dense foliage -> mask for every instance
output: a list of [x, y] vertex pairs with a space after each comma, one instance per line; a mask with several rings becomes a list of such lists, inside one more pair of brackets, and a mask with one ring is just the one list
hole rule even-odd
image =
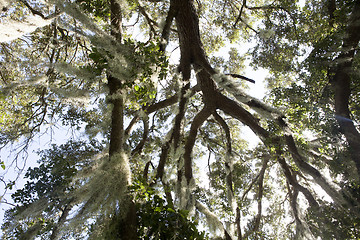
[[[0, 36], [0, 147], [2, 151], [0, 162], [0, 179], [3, 186], [0, 201], [11, 205], [2, 223], [3, 239], [280, 239], [360, 239], [360, 77], [359, 72], [360, 0], [308, 0], [304, 1], [230, 0], [142, 0], [75, 0], [57, 1], [1, 0], [0, 28], [15, 29]], [[261, 89], [262, 76], [249, 77], [250, 67], [269, 71], [263, 84], [269, 89], [262, 100], [245, 93], [250, 89]], [[25, 169], [29, 149], [39, 147], [34, 139], [50, 139], [53, 145], [40, 146], [37, 162]], [[26, 173], [11, 179], [8, 173], [23, 169]], [[25, 186], [15, 189], [21, 181], [24, 177]]]

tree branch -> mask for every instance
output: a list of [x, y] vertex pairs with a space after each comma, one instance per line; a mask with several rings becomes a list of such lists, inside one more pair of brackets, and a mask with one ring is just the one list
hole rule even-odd
[[314, 181], [321, 186], [326, 193], [333, 199], [335, 203], [341, 207], [342, 207], [348, 204], [348, 202], [344, 199], [342, 195], [333, 188], [319, 171], [312, 166], [306, 162], [305, 162], [303, 158], [299, 153], [296, 146], [295, 142], [292, 136], [290, 135], [285, 135], [285, 140], [289, 149], [290, 154], [291, 154], [296, 165], [302, 171], [307, 174], [308, 174], [313, 177]]
[[52, 231], [52, 233], [50, 237], [50, 240], [54, 240], [57, 239], [59, 231], [59, 227], [63, 225], [65, 223], [66, 219], [68, 216], [73, 206], [72, 205], [72, 201], [75, 199], [70, 199], [68, 203], [66, 204], [64, 209], [63, 209], [59, 219], [57, 223], [54, 227]]
[[161, 152], [159, 162], [157, 169], [156, 178], [155, 176], [154, 182], [158, 181], [157, 180], [157, 179], [161, 179], [162, 180], [164, 174], [164, 170], [166, 162], [167, 157], [169, 152], [171, 143], [173, 139], [173, 134], [170, 139], [164, 143], [161, 149]]
[[247, 239], [250, 235], [258, 230], [260, 226], [260, 222], [262, 215], [262, 204], [263, 190], [264, 178], [265, 172], [267, 168], [267, 163], [268, 165], [269, 158], [264, 158], [262, 168], [259, 174], [258, 184], [259, 184], [257, 200], [258, 204], [258, 212], [255, 218], [255, 222], [253, 228], [245, 233], [244, 235], [244, 239]]
[[170, 6], [165, 22], [162, 32], [161, 38], [165, 41], [160, 44], [160, 49], [158, 49], [162, 52], [165, 52], [165, 49], [168, 43], [170, 34], [171, 27], [173, 20], [175, 17], [177, 13], [178, 8], [175, 8], [173, 4], [170, 4]]
[[185, 97], [186, 92], [189, 90], [190, 86], [190, 82], [189, 82], [184, 86], [182, 87], [180, 95], [179, 107], [179, 111], [175, 118], [174, 126], [173, 131], [173, 140], [174, 150], [176, 150], [178, 148], [180, 139], [181, 131], [181, 124], [184, 118], [185, 114], [185, 108], [188, 98], [189, 97]]
[[150, 164], [154, 169], [154, 167], [152, 163], [150, 159], [150, 161], [148, 161], [145, 165], [143, 173], [143, 178], [145, 181], [146, 183], [148, 180], [148, 176]]
[[144, 128], [143, 135], [141, 140], [135, 148], [131, 153], [132, 156], [136, 154], [138, 154], [142, 151], [142, 147], [143, 148], [148, 136], [149, 132], [149, 123], [148, 119], [143, 119], [143, 126]]
[[308, 226], [300, 217], [299, 214], [297, 201], [298, 195], [298, 189], [294, 189], [294, 192], [292, 193], [290, 188], [288, 186], [288, 191], [290, 199], [290, 204], [292, 211], [294, 215], [296, 226], [296, 234], [295, 238], [298, 239], [315, 239]]
[[215, 214], [210, 211], [206, 206], [198, 201], [195, 201], [195, 207], [197, 208], [199, 212], [203, 213], [206, 217], [209, 224], [215, 225], [216, 228], [222, 231], [224, 234], [226, 240], [231, 240], [231, 238], [230, 236], [223, 225]]
[[354, 3], [354, 7], [350, 16], [349, 23], [343, 40], [342, 51], [335, 62], [338, 62], [335, 74], [332, 79], [331, 85], [335, 91], [335, 117], [340, 126], [340, 129], [349, 144], [351, 157], [356, 166], [359, 178], [360, 175], [360, 134], [351, 118], [350, 113], [349, 104], [351, 92], [351, 84], [352, 80], [350, 75], [353, 70], [352, 68], [355, 54], [355, 50], [358, 46], [360, 39], [360, 26], [359, 22], [360, 16], [360, 1], [356, 0]]
[[37, 15], [44, 19], [44, 20], [48, 20], [54, 18], [58, 16], [63, 12], [61, 11], [56, 11], [53, 13], [47, 16], [46, 16], [41, 12], [35, 9], [25, 0], [18, 0], [22, 3], [30, 10], [33, 15]]
[[255, 84], [255, 80], [253, 80], [244, 76], [237, 74], [224, 74], [235, 78], [239, 78]]
[[236, 224], [238, 236], [238, 240], [242, 240], [243, 239], [242, 235], [241, 226], [241, 218], [240, 209], [238, 206], [236, 209]]
[[237, 119], [249, 127], [256, 134], [263, 140], [267, 139], [269, 137], [269, 133], [263, 128], [259, 125], [258, 121], [251, 113], [247, 111], [237, 103], [233, 100], [230, 99], [219, 93], [218, 95], [213, 98], [215, 98], [217, 102], [217, 108], [223, 111], [227, 114]]
[[213, 112], [215, 110], [209, 109], [209, 108], [205, 106], [195, 117], [191, 125], [190, 130], [185, 146], [184, 159], [185, 177], [187, 180], [188, 185], [193, 176], [192, 175], [192, 163], [191, 154], [196, 140], [197, 132], [197, 131], [206, 120]]
[[[167, 157], [171, 146], [171, 142], [173, 142], [174, 151], [177, 151], [179, 145], [181, 129], [181, 123], [184, 117], [185, 112], [185, 108], [188, 97], [189, 96], [185, 97], [185, 95], [189, 90], [190, 82], [181, 89], [179, 105], [179, 111], [175, 118], [175, 120], [170, 139], [162, 146], [159, 163], [155, 180], [162, 179], [164, 173], [164, 169]], [[169, 98], [167, 102], [178, 101], [180, 96], [178, 94]], [[182, 177], [181, 169], [178, 169], [178, 179], [181, 183], [181, 175]], [[159, 103], [159, 105], [155, 106], [150, 109], [152, 111], [156, 109], [157, 107], [161, 106], [165, 103], [163, 100], [163, 103]], [[191, 94], [194, 94], [197, 90], [197, 86], [194, 86], [191, 90]]]
[[238, 16], [233, 26], [235, 28], [238, 22], [241, 18], [241, 16], [243, 12], [243, 10], [246, 5], [246, 0], [243, 0], [243, 2]]
[[[149, 114], [157, 111], [163, 108], [165, 108], [174, 104], [178, 102], [179, 100], [179, 95], [178, 93], [166, 99], [160, 101], [149, 106], [144, 108], [143, 111], [145, 111], [146, 114]], [[138, 112], [132, 119], [129, 124], [125, 131], [125, 136], [129, 136], [130, 133], [133, 127], [140, 118], [140, 116]], [[198, 86], [198, 84], [190, 89], [191, 92], [189, 97], [193, 96], [194, 94], [200, 90]]]
[[225, 159], [225, 163], [226, 181], [226, 185], [228, 193], [228, 201], [232, 201], [230, 203], [232, 206], [233, 202], [234, 193], [233, 186], [232, 173], [233, 169], [232, 152], [231, 143], [231, 139], [230, 130], [227, 124], [223, 118], [214, 111], [213, 115], [216, 121], [220, 124], [224, 131], [226, 136], [227, 142], [227, 151]]
[[153, 26], [158, 26], [158, 25], [155, 21], [150, 18], [146, 11], [144, 7], [141, 6], [139, 2], [137, 3], [138, 5], [139, 11], [145, 18], [148, 23], [149, 27], [150, 27], [150, 31], [156, 36], [157, 34]]
[[231, 153], [232, 151], [231, 140], [231, 136], [229, 127], [223, 118], [215, 111], [214, 111], [213, 115], [216, 121], [219, 123], [223, 130], [224, 130], [227, 142], [227, 149], [228, 153]]
[[301, 191], [303, 193], [307, 200], [310, 206], [314, 208], [315, 209], [319, 210], [319, 206], [317, 202], [311, 193], [308, 189], [300, 185], [296, 179], [296, 178], [291, 172], [286, 162], [282, 157], [278, 157], [278, 161], [284, 172], [285, 176], [287, 180], [297, 191]]

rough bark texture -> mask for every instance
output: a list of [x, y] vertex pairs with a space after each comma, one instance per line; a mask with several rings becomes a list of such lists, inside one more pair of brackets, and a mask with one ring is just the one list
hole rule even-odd
[[206, 120], [211, 114], [211, 111], [205, 107], [196, 115], [191, 125], [190, 132], [185, 147], [184, 160], [185, 176], [188, 183], [189, 183], [193, 176], [192, 173], [192, 166], [191, 153], [196, 140], [197, 132], [199, 128]]
[[[175, 96], [151, 106], [146, 110], [150, 112], [155, 111], [163, 106], [167, 106], [179, 102], [179, 113], [176, 117], [171, 138], [163, 146], [156, 178], [162, 178], [167, 157], [172, 143], [175, 149], [179, 147], [181, 136], [181, 123], [184, 117], [186, 101], [184, 89], [190, 89], [189, 81], [192, 68], [196, 73], [197, 85], [202, 94], [204, 107], [194, 118], [185, 144], [184, 161], [184, 169], [179, 169], [178, 180], [184, 174], [188, 184], [192, 178], [192, 162], [191, 155], [196, 139], [198, 129], [207, 119], [212, 114], [218, 109], [246, 125], [270, 147], [274, 145], [274, 137], [260, 125], [258, 120], [239, 103], [223, 95], [216, 85], [213, 79], [217, 73], [211, 66], [208, 60], [201, 41], [199, 27], [199, 20], [193, 0], [170, 0], [169, 15], [166, 20], [166, 25], [163, 30], [163, 38], [167, 40], [172, 18], [175, 18], [181, 54], [179, 69], [186, 84], [182, 92]], [[343, 49], [347, 49], [339, 57], [339, 64], [332, 84], [335, 90], [335, 107], [337, 118], [342, 130], [348, 141], [352, 152], [352, 157], [360, 173], [360, 136], [353, 123], [350, 119], [349, 103], [351, 78], [349, 74], [355, 50], [360, 38], [360, 26], [359, 22], [360, 12], [360, 0], [357, 0], [349, 24], [348, 35], [344, 41]], [[346, 201], [326, 180], [319, 171], [310, 165], [299, 152], [292, 135], [287, 133], [288, 127], [281, 118], [277, 123], [284, 131], [284, 136], [279, 147], [288, 149], [294, 161], [301, 171], [312, 176], [317, 183], [332, 197], [335, 202], [341, 206], [346, 205]], [[281, 159], [279, 161], [289, 182], [294, 188], [297, 197], [297, 192], [302, 192], [313, 207], [319, 206], [310, 191], [298, 183], [285, 161]], [[261, 217], [261, 190], [259, 196], [259, 214]], [[249, 107], [259, 107], [251, 102], [248, 103]], [[259, 177], [262, 183], [263, 172]], [[226, 232], [225, 239], [230, 237]], [[259, 189], [264, 188], [260, 183]], [[257, 226], [261, 223], [258, 219]], [[166, 48], [162, 46], [162, 51]]]
[[[259, 125], [256, 118], [237, 103], [221, 94], [212, 78], [213, 75], [217, 73], [210, 65], [203, 47], [200, 37], [199, 22], [193, 0], [172, 0], [171, 4], [174, 9], [177, 9], [177, 13], [175, 17], [178, 33], [180, 46], [181, 56], [179, 69], [183, 76], [183, 80], [186, 81], [190, 78], [190, 74], [192, 67], [196, 73], [197, 82], [203, 95], [203, 101], [206, 107], [208, 113], [213, 113], [217, 109], [221, 109], [226, 113], [242, 122], [253, 130], [257, 134], [261, 137], [265, 138], [269, 136], [268, 132]], [[189, 134], [189, 138], [185, 147], [185, 152], [184, 157], [185, 161], [186, 177], [188, 181], [192, 178], [191, 161], [191, 153], [196, 136], [196, 132], [198, 128], [207, 118], [203, 117], [200, 125], [196, 124], [195, 119]], [[207, 115], [202, 111], [201, 116]]]
[[[124, 132], [124, 115], [123, 117], [124, 103], [122, 89], [122, 84], [120, 79], [118, 79], [110, 74], [108, 77], [108, 82], [110, 101], [113, 106], [111, 117], [111, 126], [110, 139], [109, 154], [111, 158], [115, 153], [119, 153], [123, 150]], [[117, 42], [121, 42], [122, 36], [122, 16], [121, 7], [116, 0], [110, 0], [111, 18], [111, 34]]]
[[[109, 75], [108, 77], [108, 81], [110, 100], [113, 106], [111, 117], [111, 127], [109, 149], [109, 157], [111, 158], [115, 155], [123, 151], [124, 133], [124, 103], [122, 85], [121, 80], [113, 76]], [[120, 238], [124, 240], [134, 240], [138, 239], [136, 229], [136, 210], [134, 202], [129, 197], [124, 200], [128, 202], [123, 205], [127, 207], [125, 216], [120, 216], [118, 226], [120, 226], [119, 231]], [[111, 18], [111, 34], [117, 42], [121, 42], [122, 34], [122, 16], [121, 7], [119, 3], [115, 0], [110, 0]]]
[[122, 150], [124, 138], [124, 130], [123, 126], [124, 120], [123, 114], [124, 106], [120, 80], [112, 76], [108, 76], [108, 84], [109, 88], [110, 100], [113, 106], [111, 116], [111, 125], [110, 138], [109, 155], [110, 157], [117, 153], [120, 153]]
[[358, 0], [354, 2], [354, 7], [350, 17], [345, 39], [343, 40], [342, 52], [336, 60], [337, 64], [336, 71], [331, 83], [335, 91], [335, 110], [336, 118], [342, 132], [345, 136], [350, 148], [351, 157], [357, 168], [358, 174], [360, 177], [360, 134], [356, 128], [350, 116], [349, 101], [351, 93], [351, 77], [352, 67], [355, 50], [358, 46], [360, 38], [360, 1]]

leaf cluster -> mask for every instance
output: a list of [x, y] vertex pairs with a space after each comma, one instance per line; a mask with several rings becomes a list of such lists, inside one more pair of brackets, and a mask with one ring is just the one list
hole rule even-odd
[[208, 239], [205, 232], [200, 232], [197, 228], [197, 222], [193, 220], [188, 220], [189, 212], [181, 209], [175, 209], [171, 203], [168, 203], [158, 195], [156, 194], [155, 190], [150, 187], [139, 182], [136, 182], [130, 189], [134, 191], [136, 198], [135, 198], [137, 210], [138, 230], [138, 236], [142, 239], [190, 239]]

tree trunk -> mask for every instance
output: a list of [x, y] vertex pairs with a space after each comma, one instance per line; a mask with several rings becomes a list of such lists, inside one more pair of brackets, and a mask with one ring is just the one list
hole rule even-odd
[[350, 148], [351, 157], [355, 164], [357, 169], [358, 175], [360, 178], [360, 134], [356, 128], [350, 116], [349, 101], [351, 93], [351, 74], [354, 55], [360, 39], [360, 0], [355, 1], [353, 10], [350, 16], [349, 22], [342, 48], [342, 52], [336, 60], [338, 63], [334, 77], [331, 82], [332, 86], [335, 91], [335, 115], [341, 131], [345, 136]]
[[[123, 152], [124, 132], [124, 93], [122, 81], [120, 80], [110, 74], [108, 76], [108, 82], [110, 101], [113, 106], [111, 116], [111, 125], [109, 149], [109, 156], [110, 160], [114, 156]], [[120, 216], [115, 219], [119, 222], [115, 225], [119, 226], [117, 234], [120, 239], [127, 240], [138, 240], [136, 230], [137, 230], [136, 223], [136, 210], [134, 202], [132, 200], [131, 196], [127, 196], [124, 201], [127, 201], [119, 206], [127, 206], [126, 212], [125, 216]], [[122, 13], [120, 4], [115, 0], [111, 0], [110, 4], [111, 12], [111, 35], [114, 36], [115, 40], [120, 43], [122, 39]]]

